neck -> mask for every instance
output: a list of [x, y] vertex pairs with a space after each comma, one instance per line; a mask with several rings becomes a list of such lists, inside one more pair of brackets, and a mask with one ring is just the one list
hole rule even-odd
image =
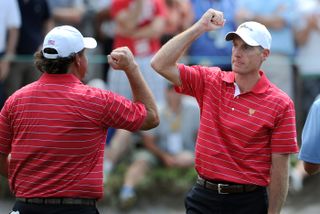
[[72, 66], [70, 67], [69, 68], [68, 73], [75, 75], [79, 80], [82, 80], [83, 78], [82, 74], [81, 74], [77, 68], [73, 66]]
[[239, 88], [241, 93], [245, 93], [251, 91], [252, 89], [256, 84], [259, 80], [260, 79], [260, 75], [258, 71], [257, 73], [251, 74], [241, 75], [243, 74], [235, 74], [235, 81], [237, 84]]

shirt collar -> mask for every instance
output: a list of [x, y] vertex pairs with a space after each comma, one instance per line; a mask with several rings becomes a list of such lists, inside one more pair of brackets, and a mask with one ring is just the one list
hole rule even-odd
[[[262, 70], [260, 70], [259, 73], [261, 78], [258, 81], [252, 89], [251, 92], [258, 94], [261, 93], [265, 93], [269, 87], [270, 86], [270, 82]], [[235, 73], [233, 72], [225, 72], [222, 78], [222, 80], [228, 83], [234, 83], [235, 81]]]
[[43, 83], [82, 83], [75, 75], [71, 74], [53, 74], [43, 73], [40, 78], [39, 81]]

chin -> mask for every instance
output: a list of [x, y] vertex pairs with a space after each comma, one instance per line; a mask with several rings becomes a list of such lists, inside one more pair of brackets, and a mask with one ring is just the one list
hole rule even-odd
[[240, 72], [239, 71], [239, 68], [235, 66], [232, 66], [232, 71], [236, 73]]

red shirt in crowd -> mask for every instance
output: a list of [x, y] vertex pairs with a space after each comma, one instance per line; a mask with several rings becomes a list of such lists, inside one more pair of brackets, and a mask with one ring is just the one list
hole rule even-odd
[[146, 109], [142, 103], [133, 103], [125, 98], [111, 92], [90, 87], [83, 84], [73, 74], [48, 74], [44, 73], [39, 80], [21, 89], [8, 98], [0, 114], [0, 153], [11, 154], [9, 169], [9, 177], [10, 187], [16, 197], [60, 197], [101, 198], [103, 194], [102, 175], [104, 148], [106, 140], [106, 135], [108, 127], [127, 129], [133, 131], [140, 128], [146, 116]]
[[294, 153], [298, 152], [298, 148], [296, 139], [295, 112], [293, 102], [286, 94], [269, 82], [264, 73], [260, 71], [261, 78], [250, 92], [240, 94], [235, 83], [235, 76], [233, 72], [225, 72], [216, 67], [211, 68], [199, 66], [194, 66], [190, 67], [180, 64], [179, 67], [182, 86], [175, 89], [179, 92], [190, 95], [196, 98], [200, 108], [201, 112], [200, 126], [197, 139], [195, 159], [195, 166], [198, 173], [201, 177], [211, 180], [217, 180], [245, 184], [254, 184], [262, 186], [268, 186], [270, 179], [271, 157], [272, 153]]
[[[156, 36], [151, 38], [133, 38], [129, 36], [131, 35], [125, 36], [121, 36], [116, 34], [114, 38], [114, 43], [113, 48], [117, 48], [119, 47], [126, 46], [132, 51], [135, 56], [149, 56], [153, 54], [160, 49], [160, 36]], [[142, 28], [151, 23], [154, 18], [160, 16], [165, 18], [166, 14], [166, 6], [163, 0], [149, 0], [144, 2], [144, 4], [142, 12], [139, 16], [139, 24], [138, 28]], [[121, 11], [125, 9], [129, 9], [135, 1], [133, 0], [113, 0], [111, 7], [111, 15], [114, 19]]]

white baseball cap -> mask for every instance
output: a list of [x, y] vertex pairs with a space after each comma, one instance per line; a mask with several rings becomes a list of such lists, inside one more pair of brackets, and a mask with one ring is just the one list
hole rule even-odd
[[266, 27], [262, 24], [252, 21], [248, 21], [250, 22], [245, 22], [238, 26], [237, 30], [234, 32], [228, 32], [225, 38], [228, 41], [233, 40], [235, 35], [237, 35], [247, 44], [251, 46], [261, 46], [265, 49], [269, 49], [270, 51], [272, 38], [270, 33]]
[[[42, 52], [45, 58], [50, 59], [56, 59], [59, 57], [63, 58], [68, 57], [73, 53], [77, 53], [83, 49], [86, 48], [92, 49], [96, 47], [97, 43], [95, 39], [91, 37], [85, 37], [75, 28], [71, 26], [67, 25], [62, 25], [64, 26], [59, 26], [54, 28], [46, 35], [43, 43]], [[46, 53], [44, 50], [47, 48], [51, 48], [57, 51], [57, 53]]]

